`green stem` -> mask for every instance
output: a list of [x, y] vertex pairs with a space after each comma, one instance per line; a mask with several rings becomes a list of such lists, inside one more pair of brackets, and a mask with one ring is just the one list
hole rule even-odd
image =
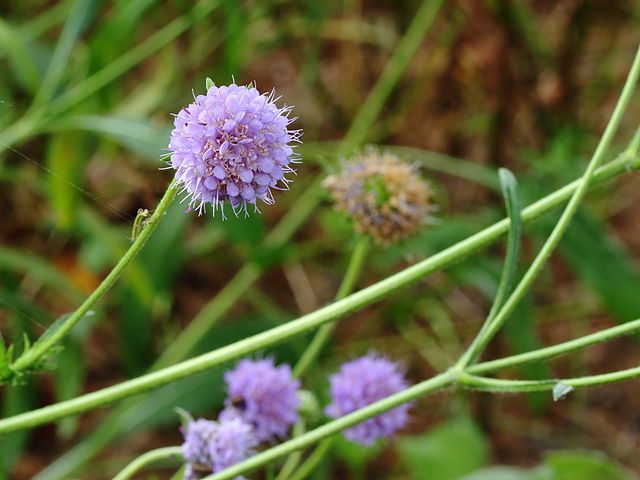
[[640, 331], [640, 319], [632, 321], [575, 339], [555, 345], [524, 353], [481, 363], [468, 367], [465, 371], [471, 374], [482, 374], [500, 369], [507, 368], [523, 364], [547, 359], [566, 354], [579, 349], [607, 341], [614, 338]]
[[[350, 257], [348, 266], [340, 286], [336, 295], [335, 300], [340, 300], [344, 298], [352, 292], [360, 276], [365, 259], [370, 246], [370, 239], [366, 236], [360, 236]], [[323, 348], [329, 340], [333, 331], [335, 324], [331, 323], [320, 327], [298, 361], [293, 370], [293, 376], [299, 378], [304, 374], [317, 358]], [[295, 457], [296, 465], [300, 458], [299, 451], [289, 457], [285, 465], [288, 467], [293, 464]], [[288, 476], [284, 468], [278, 478], [286, 479]]]
[[[456, 262], [498, 239], [509, 230], [510, 220], [506, 218], [489, 227], [426, 259], [356, 293], [288, 323], [178, 364], [72, 399], [0, 420], [0, 433], [28, 428], [117, 401], [214, 367], [279, 343], [341, 317], [353, 311], [370, 304], [392, 292]], [[522, 223], [529, 222], [562, 204], [580, 184], [579, 180], [571, 183], [522, 210]], [[595, 180], [602, 181], [625, 171], [631, 166], [640, 167], [640, 158], [632, 158], [624, 154], [599, 170]]]
[[332, 436], [346, 429], [398, 406], [452, 385], [455, 381], [455, 372], [447, 371], [391, 396], [385, 398], [356, 411], [332, 421], [302, 435], [275, 446], [238, 464], [232, 466], [219, 473], [205, 477], [203, 480], [221, 480], [230, 479], [242, 474], [256, 469], [270, 462], [296, 451], [307, 447]]
[[[350, 258], [349, 264], [342, 282], [336, 295], [335, 299], [340, 300], [344, 298], [352, 292], [359, 278], [370, 244], [369, 238], [365, 236], [360, 236]], [[303, 375], [315, 360], [329, 339], [333, 331], [335, 324], [331, 323], [322, 326], [316, 333], [311, 342], [305, 350], [293, 370], [294, 377], [298, 378]]]
[[332, 436], [321, 441], [316, 448], [290, 479], [291, 480], [302, 480], [310, 474], [324, 457], [334, 442], [336, 436]]
[[[302, 452], [298, 451], [288, 456], [284, 464], [276, 478], [276, 480], [287, 480], [300, 462], [302, 456]], [[306, 430], [306, 425], [303, 420], [299, 420], [294, 426], [292, 434], [294, 438], [299, 436], [303, 434]]]
[[554, 379], [534, 381], [524, 380], [515, 380], [497, 379], [477, 376], [468, 374], [463, 372], [458, 376], [457, 383], [468, 388], [490, 391], [501, 392], [525, 392], [553, 390], [559, 383], [576, 388], [591, 387], [619, 381], [631, 379], [640, 376], [640, 366], [632, 368], [604, 374], [565, 379]]
[[72, 315], [68, 317], [55, 331], [47, 331], [47, 335], [42, 337], [12, 363], [10, 367], [12, 371], [17, 373], [26, 369], [45, 354], [65, 336], [84, 316], [94, 305], [114, 284], [130, 263], [134, 260], [156, 228], [177, 193], [176, 180], [172, 180], [154, 212], [143, 229], [127, 251], [100, 284]]
[[586, 193], [599, 165], [600, 165], [621, 121], [624, 112], [631, 98], [640, 74], [640, 47], [639, 47], [616, 107], [592, 157], [585, 171], [559, 220], [540, 251], [523, 277], [510, 296], [494, 317], [484, 323], [489, 326], [477, 335], [470, 347], [456, 364], [456, 368], [463, 369], [478, 357], [492, 338], [497, 333], [534, 281], [562, 237]]
[[149, 451], [138, 457], [131, 462], [114, 477], [113, 480], [126, 480], [130, 478], [144, 467], [157, 461], [166, 459], [172, 457], [182, 458], [182, 447], [174, 446], [170, 447], [161, 448]]

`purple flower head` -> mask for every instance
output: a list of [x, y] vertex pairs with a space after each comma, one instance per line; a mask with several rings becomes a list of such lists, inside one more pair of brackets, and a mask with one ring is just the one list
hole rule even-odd
[[[182, 446], [182, 452], [186, 465], [184, 480], [198, 480], [209, 475], [223, 470], [249, 457], [257, 443], [251, 426], [237, 418], [216, 422], [203, 419], [189, 422], [183, 430], [185, 441]], [[245, 477], [236, 477], [237, 480]]]
[[244, 460], [253, 454], [253, 449], [258, 443], [254, 435], [252, 427], [239, 418], [220, 419], [216, 438], [211, 447], [210, 452], [213, 459], [213, 471], [218, 472]]
[[227, 391], [226, 409], [221, 413], [220, 418], [227, 418], [238, 417], [253, 426], [255, 438], [259, 441], [263, 441], [278, 437], [285, 436], [290, 426], [297, 421], [299, 403], [298, 390], [300, 386], [300, 381], [292, 378], [291, 370], [288, 365], [282, 365], [276, 368], [271, 358], [253, 361], [248, 359], [243, 360], [232, 370], [225, 373], [225, 380], [228, 386]]
[[[332, 403], [325, 408], [326, 415], [332, 418], [336, 418], [349, 414], [370, 404], [406, 389], [408, 385], [398, 364], [379, 356], [368, 354], [368, 355], [343, 364], [339, 372], [330, 377]], [[408, 417], [409, 404], [404, 404], [361, 423], [344, 431], [345, 437], [349, 440], [365, 445], [371, 445], [377, 438], [389, 436], [406, 424]]]
[[289, 181], [284, 174], [294, 171], [289, 165], [300, 157], [293, 151], [292, 143], [299, 142], [301, 131], [287, 128], [295, 118], [289, 118], [290, 107], [277, 108], [273, 94], [261, 94], [252, 86], [232, 85], [208, 88], [206, 95], [197, 95], [194, 102], [177, 114], [169, 145], [171, 167], [176, 170], [175, 178], [190, 198], [189, 209], [196, 207], [201, 214], [207, 203], [212, 203], [214, 215], [219, 205], [224, 218], [223, 201], [230, 203], [235, 213], [242, 208], [246, 213], [248, 204], [256, 205], [257, 199], [271, 205], [274, 201], [270, 188], [286, 189]]
[[213, 460], [211, 457], [210, 447], [215, 440], [218, 428], [217, 422], [203, 419], [189, 422], [186, 426], [181, 429], [185, 440], [182, 446], [182, 455], [187, 465], [184, 480], [197, 480], [205, 476], [213, 471]]

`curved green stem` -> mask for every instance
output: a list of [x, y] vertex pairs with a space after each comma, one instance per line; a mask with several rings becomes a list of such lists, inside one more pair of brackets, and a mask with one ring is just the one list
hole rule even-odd
[[[342, 282], [336, 295], [336, 300], [340, 300], [344, 298], [352, 292], [359, 278], [370, 244], [369, 238], [365, 236], [360, 236], [350, 258], [349, 264]], [[329, 339], [334, 328], [335, 324], [331, 323], [322, 326], [317, 332], [311, 342], [305, 350], [293, 370], [294, 377], [300, 378], [315, 360]]]
[[341, 431], [398, 406], [452, 385], [455, 381], [455, 372], [447, 371], [393, 395], [371, 404], [361, 409], [334, 420], [302, 435], [275, 446], [238, 464], [231, 466], [223, 471], [207, 477], [202, 480], [224, 480], [233, 478], [239, 475], [256, 469], [272, 461], [296, 451], [307, 447], [336, 434]]
[[640, 76], [640, 47], [639, 47], [616, 107], [592, 157], [569, 202], [551, 233], [538, 254], [525, 274], [510, 296], [493, 318], [490, 319], [485, 323], [489, 326], [478, 335], [456, 365], [457, 368], [462, 369], [476, 360], [489, 342], [502, 326], [513, 310], [529, 289], [564, 234], [587, 191], [590, 183], [608, 148], [617, 130]]
[[138, 457], [131, 462], [114, 477], [113, 480], [126, 480], [130, 478], [144, 467], [157, 461], [166, 459], [172, 457], [182, 458], [182, 447], [174, 446], [170, 447], [161, 448], [149, 451]]
[[126, 268], [141, 250], [155, 229], [177, 193], [177, 189], [175, 185], [175, 180], [172, 180], [159, 203], [155, 211], [128, 250], [99, 285], [83, 303], [57, 328], [53, 331], [49, 331], [12, 363], [10, 367], [13, 372], [19, 372], [25, 370], [45, 354], [63, 338], [84, 316], [93, 306], [114, 284]]
[[[510, 220], [506, 218], [489, 227], [426, 259], [356, 293], [288, 323], [178, 364], [72, 399], [0, 420], [0, 433], [28, 428], [56, 420], [65, 416], [82, 412], [126, 398], [228, 362], [281, 342], [341, 317], [353, 311], [370, 304], [390, 293], [454, 263], [498, 239], [509, 230]], [[580, 180], [571, 183], [522, 210], [522, 223], [529, 222], [562, 204], [579, 185]], [[627, 170], [630, 165], [636, 168], [640, 165], [640, 158], [630, 158], [625, 154], [600, 169], [596, 176], [596, 181], [602, 181]]]
[[553, 390], [559, 383], [576, 388], [589, 387], [601, 385], [634, 378], [640, 376], [640, 366], [632, 368], [604, 374], [564, 379], [534, 380], [517, 380], [497, 379], [471, 375], [463, 372], [458, 375], [457, 383], [462, 386], [474, 389], [499, 392], [524, 392]]
[[618, 337], [640, 331], [640, 319], [632, 321], [575, 339], [555, 345], [528, 352], [499, 359], [480, 363], [475, 365], [469, 366], [465, 371], [472, 374], [482, 374], [504, 368], [507, 368], [523, 364], [547, 359], [569, 353], [576, 350], [609, 340]]

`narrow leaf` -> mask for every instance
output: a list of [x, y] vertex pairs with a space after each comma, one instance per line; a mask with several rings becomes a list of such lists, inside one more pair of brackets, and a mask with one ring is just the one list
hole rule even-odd
[[508, 169], [500, 168], [499, 175], [502, 192], [505, 200], [506, 209], [511, 223], [511, 227], [508, 234], [507, 249], [503, 270], [495, 299], [488, 317], [490, 321], [503, 305], [511, 289], [512, 282], [515, 275], [520, 245], [521, 229], [521, 207], [518, 194], [518, 186], [515, 177]]

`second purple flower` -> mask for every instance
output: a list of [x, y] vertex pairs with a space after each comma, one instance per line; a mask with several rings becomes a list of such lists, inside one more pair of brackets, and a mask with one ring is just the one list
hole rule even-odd
[[299, 395], [300, 381], [292, 378], [291, 369], [288, 365], [275, 366], [272, 359], [255, 360], [243, 359], [233, 370], [226, 372], [224, 377], [228, 387], [227, 392], [226, 409], [221, 413], [220, 418], [231, 418], [236, 416], [253, 426], [255, 438], [259, 441], [263, 441], [285, 436], [291, 425], [298, 420]]

